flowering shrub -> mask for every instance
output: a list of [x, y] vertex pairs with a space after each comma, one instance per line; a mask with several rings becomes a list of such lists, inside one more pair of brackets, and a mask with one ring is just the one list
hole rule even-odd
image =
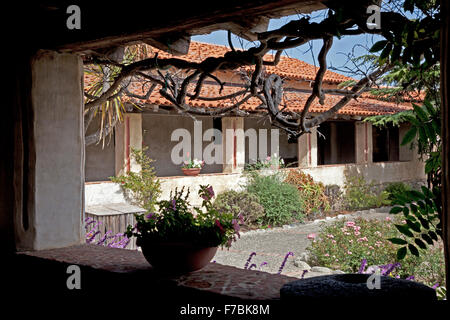
[[257, 196], [246, 191], [238, 192], [234, 190], [228, 190], [217, 195], [213, 205], [220, 212], [231, 212], [235, 218], [241, 216], [244, 224], [249, 226], [256, 225], [258, 221], [264, 216], [264, 208], [259, 204]]
[[240, 221], [240, 217], [236, 220], [231, 213], [219, 212], [212, 205], [211, 200], [214, 196], [214, 190], [210, 185], [200, 186], [199, 195], [203, 200], [201, 208], [191, 207], [188, 201], [189, 189], [185, 195], [184, 186], [179, 192], [176, 188], [175, 193], [170, 195], [170, 200], [163, 200], [158, 203], [159, 208], [159, 212], [149, 212], [146, 214], [135, 214], [137, 222], [134, 227], [129, 225], [125, 234], [129, 239], [133, 236], [137, 237], [137, 244], [139, 246], [148, 241], [159, 243], [164, 242], [185, 242], [204, 247], [227, 246], [231, 246], [232, 241], [239, 237]]
[[299, 170], [290, 170], [284, 182], [286, 182], [295, 186], [298, 190], [303, 201], [303, 205], [305, 213], [308, 214], [317, 211], [330, 211], [330, 206], [328, 198], [325, 194], [325, 187], [322, 183], [314, 181], [311, 175], [305, 173]]
[[[361, 271], [361, 261], [366, 261], [366, 266], [384, 266], [388, 268], [397, 263], [397, 247], [387, 238], [402, 238], [403, 236], [394, 225], [393, 219], [388, 217], [384, 220], [368, 220], [361, 218], [350, 221], [341, 220], [324, 227], [319, 234], [314, 236], [311, 245], [307, 250], [311, 253], [311, 264], [337, 269], [351, 273]], [[401, 263], [391, 270], [389, 274], [403, 278], [414, 276], [415, 280], [431, 286], [437, 283], [444, 284], [445, 275], [443, 251], [441, 243], [437, 243], [424, 254], [419, 257], [413, 256], [406, 257]], [[404, 223], [404, 221], [396, 221], [396, 223]]]

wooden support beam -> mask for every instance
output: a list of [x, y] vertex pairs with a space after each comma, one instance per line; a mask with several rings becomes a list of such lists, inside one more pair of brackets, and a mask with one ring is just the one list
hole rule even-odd
[[191, 39], [189, 35], [172, 35], [159, 38], [149, 38], [142, 41], [145, 43], [176, 56], [181, 55], [186, 55], [189, 50]]

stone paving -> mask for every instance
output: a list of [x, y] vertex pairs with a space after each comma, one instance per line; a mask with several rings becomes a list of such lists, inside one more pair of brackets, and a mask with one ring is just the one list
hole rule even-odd
[[[294, 277], [301, 277], [303, 270], [294, 264], [295, 259], [300, 257], [306, 250], [312, 240], [307, 239], [307, 235], [311, 233], [318, 233], [322, 225], [333, 222], [337, 219], [345, 219], [350, 220], [358, 217], [362, 217], [368, 219], [383, 219], [388, 215], [389, 207], [374, 209], [355, 212], [347, 215], [340, 215], [336, 217], [318, 220], [306, 223], [265, 230], [260, 230], [250, 231], [243, 233], [238, 241], [233, 243], [231, 249], [219, 249], [214, 259], [218, 263], [233, 266], [244, 269], [247, 260], [252, 252], [257, 253], [252, 258], [250, 264], [257, 264], [255, 270], [260, 270], [271, 273], [277, 273], [285, 257], [288, 252], [293, 252], [294, 256], [289, 256], [282, 272], [283, 275]], [[305, 274], [305, 278], [325, 274], [314, 269]], [[265, 262], [268, 264], [261, 266]]]

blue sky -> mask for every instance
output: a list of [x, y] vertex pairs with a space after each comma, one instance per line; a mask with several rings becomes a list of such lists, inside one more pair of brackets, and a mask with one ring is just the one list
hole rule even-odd
[[[340, 68], [349, 60], [346, 55], [353, 50], [356, 57], [367, 53], [367, 51], [362, 47], [370, 48], [372, 44], [379, 40], [380, 36], [364, 35], [357, 36], [347, 36], [340, 39], [334, 38], [333, 45], [328, 54], [328, 66]], [[317, 65], [317, 56], [320, 50], [322, 44], [322, 40], [313, 40], [312, 44], [314, 55], [314, 59], [310, 51], [309, 52], [310, 47], [308, 44], [284, 51], [284, 53], [291, 57], [304, 61], [308, 63]], [[224, 45], [228, 46], [227, 31], [217, 31], [207, 35], [193, 36], [191, 40], [209, 43]], [[300, 18], [297, 16], [290, 16], [277, 19], [271, 19], [268, 30], [277, 29], [291, 20]], [[237, 48], [242, 48], [238, 38], [233, 36], [232, 38], [234, 47]], [[252, 43], [244, 40], [243, 47], [245, 49], [251, 47]], [[344, 72], [333, 70], [333, 71], [344, 74], [349, 75]]]

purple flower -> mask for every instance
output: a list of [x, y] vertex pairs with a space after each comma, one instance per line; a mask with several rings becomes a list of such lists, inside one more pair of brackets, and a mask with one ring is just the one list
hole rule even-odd
[[256, 252], [252, 252], [247, 260], [245, 264], [244, 269], [248, 269], [248, 266], [253, 256], [256, 255]]
[[238, 218], [241, 224], [245, 223], [244, 222], [244, 219], [242, 214], [240, 213], [238, 216]]
[[263, 266], [267, 265], [268, 263], [264, 261], [264, 262], [261, 263], [259, 267], [259, 270], [261, 270]]
[[285, 257], [278, 271], [278, 274], [282, 274], [281, 273], [285, 266], [285, 264], [289, 256], [294, 256], [293, 252], [288, 252]]
[[175, 212], [176, 208], [176, 200], [174, 199], [172, 199], [172, 208]]
[[415, 278], [413, 275], [408, 277], [407, 276], [406, 280], [414, 280]]
[[439, 283], [437, 283], [431, 287], [434, 289], [437, 289], [439, 287]]
[[308, 271], [309, 270], [303, 270], [301, 277], [301, 279], [303, 279], [305, 275]]
[[395, 263], [393, 264], [388, 264], [380, 267], [382, 270], [381, 274], [385, 276], [389, 275], [394, 269], [401, 266], [401, 264], [399, 263]]
[[91, 235], [90, 236], [86, 241], [87, 243], [91, 243], [94, 239], [100, 232], [101, 231], [97, 231]]
[[111, 237], [110, 235], [108, 238], [108, 234], [112, 233], [112, 231], [107, 231], [103, 236], [97, 243], [97, 245], [103, 245], [107, 239]]
[[360, 274], [362, 274], [364, 271], [367, 264], [367, 260], [365, 259], [363, 259], [359, 269], [358, 272]]
[[156, 213], [152, 212], [150, 213], [145, 217], [148, 219], [152, 219], [153, 218], [154, 220], [155, 216], [154, 218], [155, 214]]

